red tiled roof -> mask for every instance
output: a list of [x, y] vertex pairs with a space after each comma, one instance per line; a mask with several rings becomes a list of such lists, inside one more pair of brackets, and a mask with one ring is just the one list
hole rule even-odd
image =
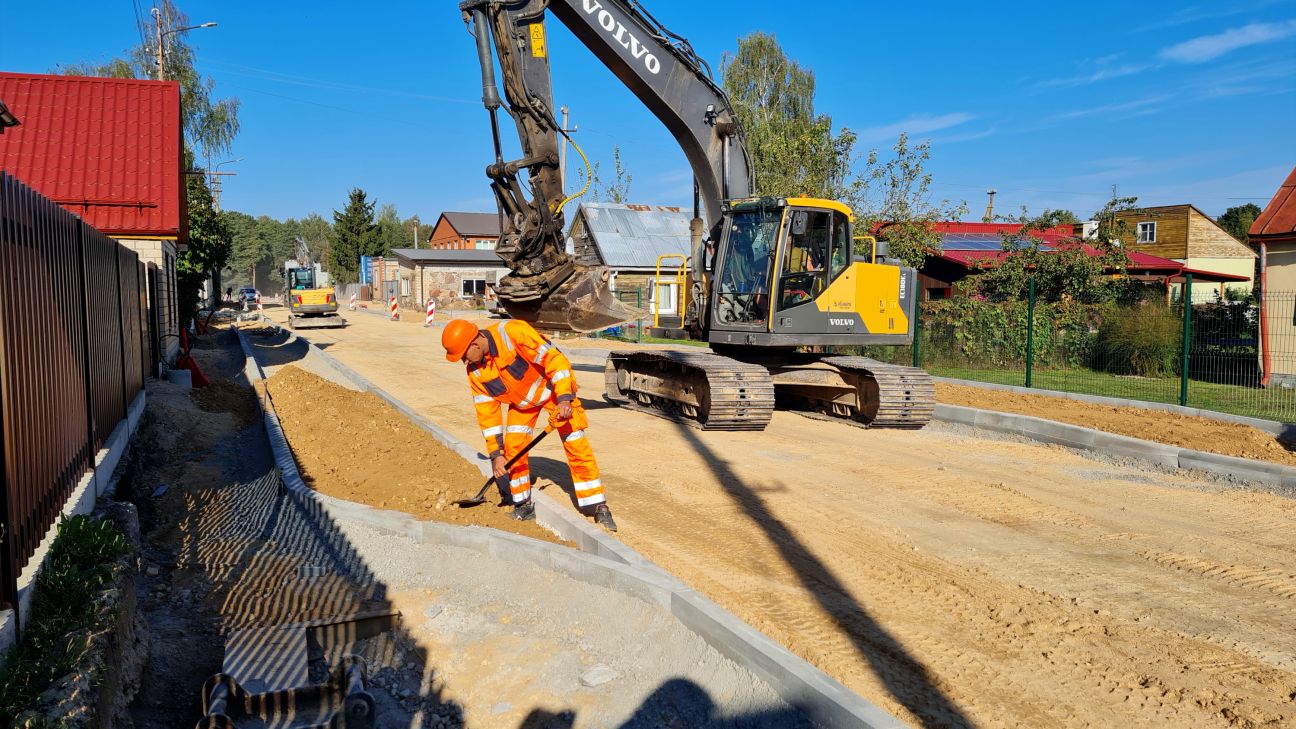
[[1292, 172], [1262, 212], [1249, 229], [1249, 236], [1282, 236], [1289, 237], [1296, 232], [1296, 167]]
[[0, 167], [110, 236], [128, 237], [132, 235], [186, 237], [185, 227], [179, 85], [175, 82], [9, 73], [0, 72], [0, 97], [22, 124], [0, 134]]

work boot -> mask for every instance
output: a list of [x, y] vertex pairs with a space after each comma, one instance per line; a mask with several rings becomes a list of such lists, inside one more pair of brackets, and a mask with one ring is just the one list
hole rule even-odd
[[617, 527], [610, 510], [605, 502], [596, 506], [594, 513], [595, 522], [611, 532], [617, 532]]
[[527, 501], [520, 504], [516, 504], [510, 513], [510, 517], [516, 520], [523, 521], [530, 521], [535, 519], [535, 507], [531, 501]]

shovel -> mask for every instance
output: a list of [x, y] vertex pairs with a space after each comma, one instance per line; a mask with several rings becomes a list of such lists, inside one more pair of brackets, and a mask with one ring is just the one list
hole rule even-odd
[[[543, 431], [526, 445], [522, 450], [506, 463], [505, 470], [509, 469], [521, 458], [544, 439], [557, 425], [550, 420]], [[470, 508], [486, 502], [486, 494], [489, 488], [496, 479], [492, 474], [485, 482], [473, 498], [455, 501], [454, 503], [461, 508]]]

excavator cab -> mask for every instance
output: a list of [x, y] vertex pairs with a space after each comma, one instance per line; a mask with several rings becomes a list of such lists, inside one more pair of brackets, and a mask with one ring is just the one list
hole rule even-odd
[[906, 344], [911, 338], [916, 272], [896, 265], [854, 259], [851, 210], [837, 201], [810, 198], [758, 198], [731, 202], [726, 211], [719, 256], [712, 280], [712, 301], [709, 339], [712, 343], [781, 347], [794, 347], [839, 344]]

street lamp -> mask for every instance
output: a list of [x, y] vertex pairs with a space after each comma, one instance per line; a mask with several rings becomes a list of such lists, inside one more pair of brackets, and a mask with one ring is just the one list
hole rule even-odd
[[156, 59], [159, 80], [165, 80], [164, 57], [164, 38], [169, 35], [194, 29], [215, 27], [218, 23], [210, 22], [163, 31], [162, 12], [155, 7], [150, 10], [155, 19], [157, 31], [157, 46]]

